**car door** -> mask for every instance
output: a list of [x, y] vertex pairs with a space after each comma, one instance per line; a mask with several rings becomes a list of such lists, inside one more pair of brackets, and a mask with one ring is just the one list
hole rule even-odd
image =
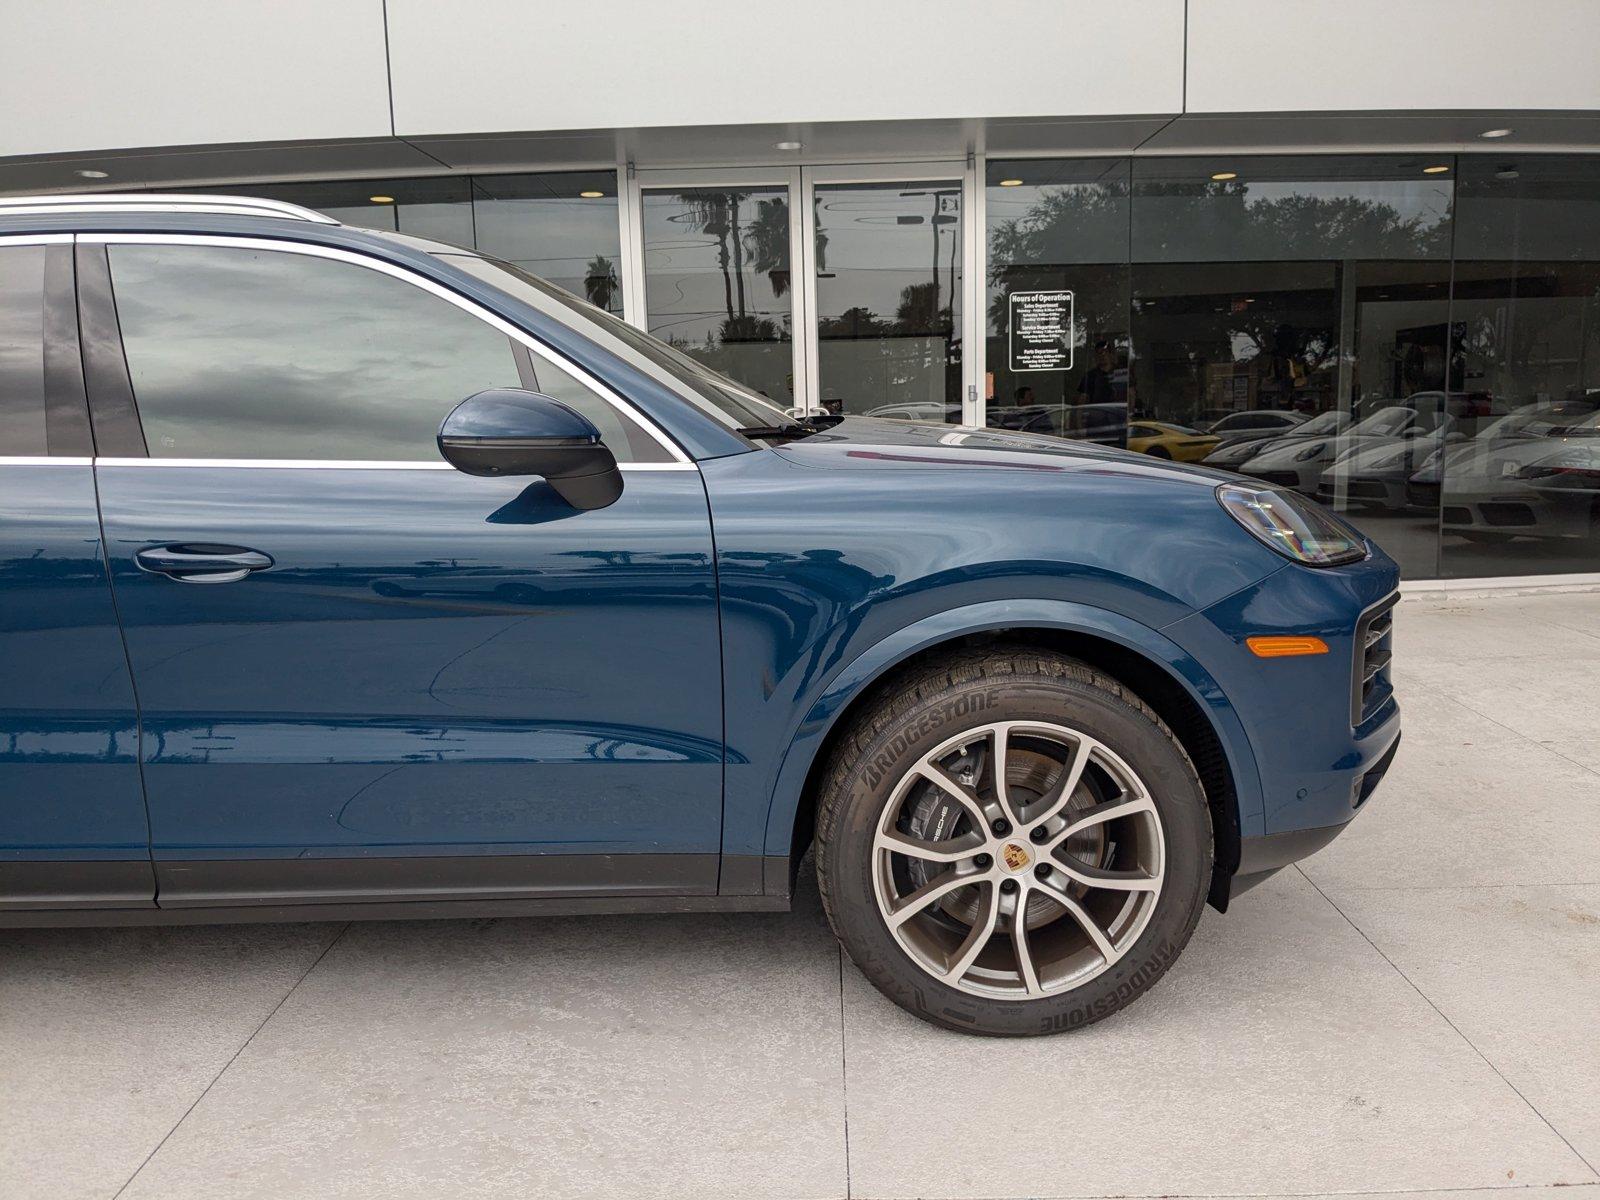
[[145, 808], [139, 777], [135, 702], [101, 547], [74, 304], [72, 236], [0, 236], [0, 909], [152, 907], [154, 890]]
[[[248, 239], [110, 236], [80, 243], [79, 269], [101, 502], [113, 582], [143, 717], [143, 768], [161, 906], [624, 894], [699, 894], [715, 891], [721, 819], [722, 724], [717, 616], [708, 507], [699, 471], [662, 433], [567, 363], [442, 286], [379, 259], [334, 248]], [[626, 476], [622, 498], [604, 510], [575, 511], [541, 481], [468, 477], [442, 462], [433, 439], [442, 417], [464, 397], [493, 386], [534, 387], [582, 409], [600, 428]]]

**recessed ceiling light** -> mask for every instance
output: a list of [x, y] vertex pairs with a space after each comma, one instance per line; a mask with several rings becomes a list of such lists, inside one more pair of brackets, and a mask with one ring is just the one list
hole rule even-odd
[[1218, 172], [1211, 175], [1212, 181], [1228, 181], [1237, 178], [1237, 172]]
[[802, 148], [802, 143], [798, 141], [781, 141], [774, 144], [774, 148], [783, 151], [795, 151]]
[[599, 198], [604, 198], [605, 192], [594, 190], [587, 190], [579, 193], [580, 197], [588, 199]]
[[1487, 139], [1497, 139], [1507, 137], [1513, 134], [1514, 130], [1507, 128], [1498, 128], [1484, 131], [1477, 136]]
[[1013, 187], [1022, 185], [1023, 180], [1019, 179], [1005, 179], [998, 182], [1000, 187]]
[[1450, 169], [1448, 165], [1430, 165], [1422, 169], [1422, 173], [1431, 175], [1434, 174], [1446, 173]]
[[1516, 168], [1508, 167], [1495, 172], [1495, 178], [1500, 180], [1507, 181], [1514, 180], [1520, 177], [1520, 173]]
[[75, 174], [82, 178], [91, 179], [103, 179], [109, 177], [109, 173], [103, 170], [87, 169], [75, 170]]
[[388, 195], [373, 195], [369, 197], [370, 202], [377, 204], [391, 204], [395, 203], [395, 198]]

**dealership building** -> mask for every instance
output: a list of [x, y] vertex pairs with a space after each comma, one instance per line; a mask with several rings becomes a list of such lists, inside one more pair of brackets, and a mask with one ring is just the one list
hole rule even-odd
[[7, 3], [0, 80], [0, 195], [116, 190], [240, 192], [295, 201], [355, 223], [467, 246], [543, 275], [790, 407], [1061, 434], [1229, 468], [1321, 496], [1389, 549], [1412, 580], [1600, 572], [1600, 4], [1593, 0], [1013, 0], [983, 4], [950, 0], [539, 4], [518, 0], [146, 0], [136, 3]]

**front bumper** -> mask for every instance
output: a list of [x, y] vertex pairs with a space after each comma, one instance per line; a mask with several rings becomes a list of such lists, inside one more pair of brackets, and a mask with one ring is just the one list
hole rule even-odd
[[1441, 505], [1441, 527], [1446, 534], [1468, 531], [1555, 538], [1580, 538], [1588, 536], [1591, 530], [1592, 493], [1574, 495], [1570, 500], [1527, 487], [1485, 486], [1477, 487], [1453, 482]]
[[1245, 839], [1241, 843], [1239, 864], [1230, 881], [1228, 895], [1231, 900], [1258, 885], [1285, 867], [1310, 856], [1327, 845], [1342, 832], [1376, 789], [1391, 765], [1399, 746], [1398, 711], [1394, 717], [1395, 732], [1388, 748], [1377, 761], [1356, 777], [1352, 790], [1352, 806], [1348, 819], [1329, 825], [1291, 830]]
[[1336, 476], [1325, 473], [1320, 479], [1316, 493], [1318, 501], [1333, 508], [1351, 505], [1377, 506], [1393, 510], [1403, 510], [1410, 506], [1405, 477], [1401, 475], [1350, 475]]
[[[1203, 664], [1236, 716], [1247, 744], [1233, 752], [1236, 779], [1252, 784], [1238, 788], [1238, 863], [1230, 862], [1221, 843], [1213, 901], [1242, 891], [1330, 841], [1368, 802], [1393, 760], [1400, 733], [1400, 715], [1389, 675], [1392, 634], [1378, 633], [1381, 618], [1393, 616], [1399, 569], [1376, 547], [1367, 560], [1344, 567], [1316, 569], [1292, 565], [1163, 630]], [[1329, 653], [1272, 659], [1256, 658], [1245, 642], [1254, 635], [1312, 635], [1326, 642]], [[1357, 687], [1375, 666], [1372, 687]]]

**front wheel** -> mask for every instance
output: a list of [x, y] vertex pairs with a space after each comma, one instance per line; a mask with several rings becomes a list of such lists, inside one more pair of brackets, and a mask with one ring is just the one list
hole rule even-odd
[[817, 870], [825, 909], [838, 938], [866, 977], [898, 1004], [934, 1024], [989, 1035], [1032, 1035], [1065, 1031], [1105, 1017], [1149, 989], [1183, 950], [1201, 914], [1213, 864], [1210, 820], [1203, 791], [1185, 751], [1159, 717], [1117, 682], [1075, 660], [1018, 648], [966, 656], [920, 671], [857, 720], [835, 751], [819, 797]]

